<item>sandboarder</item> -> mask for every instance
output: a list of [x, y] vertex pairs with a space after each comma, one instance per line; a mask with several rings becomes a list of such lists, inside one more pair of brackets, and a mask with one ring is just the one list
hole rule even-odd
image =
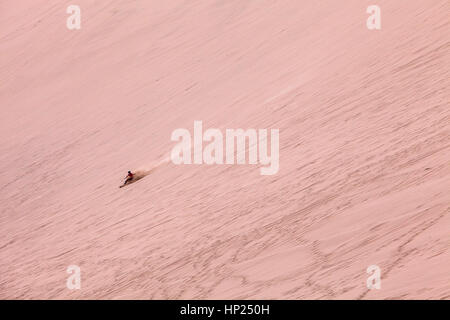
[[119, 187], [122, 187], [126, 185], [126, 184], [131, 182], [133, 180], [134, 176], [134, 174], [130, 171], [128, 171], [128, 173], [126, 177], [124, 178], [127, 180], [125, 180], [123, 185]]

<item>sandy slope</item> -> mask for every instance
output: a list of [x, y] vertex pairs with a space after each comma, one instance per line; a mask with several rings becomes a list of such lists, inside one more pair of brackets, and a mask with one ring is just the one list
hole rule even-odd
[[[0, 182], [4, 186], [0, 192], [0, 298], [346, 298], [450, 298], [450, 211], [449, 2], [445, 0], [309, 1], [240, 0], [220, 1], [76, 1], [82, 10], [82, 30], [70, 32], [65, 26], [67, 1], [54, 0], [12, 1], [0, 1]], [[261, 176], [256, 166], [177, 166], [164, 161], [173, 146], [169, 136], [175, 128], [192, 128], [194, 120], [202, 120], [205, 128], [280, 128], [280, 171], [275, 176]], [[369, 31], [366, 27], [366, 7], [374, 2], [382, 8], [382, 31]], [[117, 188], [127, 170], [158, 168], [150, 175], [125, 189]], [[82, 290], [71, 291], [66, 288], [66, 268], [73, 263], [82, 269]], [[366, 290], [366, 268], [373, 263], [382, 269], [382, 290]]]

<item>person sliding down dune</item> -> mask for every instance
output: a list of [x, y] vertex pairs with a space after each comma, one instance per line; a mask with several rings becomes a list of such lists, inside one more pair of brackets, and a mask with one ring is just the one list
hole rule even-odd
[[133, 180], [134, 176], [134, 174], [130, 171], [128, 171], [128, 173], [126, 177], [124, 178], [127, 180], [125, 180], [123, 185], [119, 187], [122, 187], [126, 185], [126, 184], [131, 182]]

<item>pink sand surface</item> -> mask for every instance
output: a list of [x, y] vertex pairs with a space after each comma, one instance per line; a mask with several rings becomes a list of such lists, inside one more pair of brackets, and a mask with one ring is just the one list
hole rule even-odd
[[[0, 257], [0, 298], [21, 299], [306, 299], [450, 299], [450, 56], [448, 0], [305, 1], [245, 0], [177, 1], [5, 0], [0, 2]], [[280, 132], [280, 171], [274, 176], [261, 176], [257, 165], [175, 165], [166, 160], [174, 143], [170, 141], [171, 132], [178, 128], [192, 129], [194, 120], [202, 120], [205, 128], [278, 128]], [[366, 26], [366, 8], [373, 3], [381, 6], [382, 30], [369, 31]], [[67, 7], [70, 3], [81, 6], [82, 30], [66, 29]], [[118, 188], [127, 170], [154, 169], [150, 175], [124, 189]], [[367, 267], [374, 264], [381, 268], [381, 290], [366, 289]], [[68, 265], [81, 267], [81, 290], [66, 289]]]

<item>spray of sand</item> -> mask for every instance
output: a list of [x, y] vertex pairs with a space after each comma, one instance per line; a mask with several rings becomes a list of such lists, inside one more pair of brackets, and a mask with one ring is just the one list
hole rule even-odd
[[146, 166], [141, 167], [133, 171], [134, 176], [133, 180], [129, 183], [126, 185], [136, 182], [145, 177], [153, 173], [158, 169], [166, 165], [170, 162], [170, 156], [168, 156], [160, 160]]

